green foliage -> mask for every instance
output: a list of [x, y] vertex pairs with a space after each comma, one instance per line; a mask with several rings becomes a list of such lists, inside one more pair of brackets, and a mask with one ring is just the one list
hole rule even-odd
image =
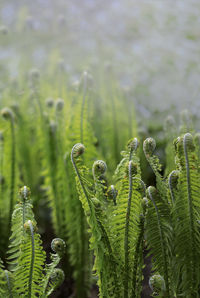
[[[71, 84], [61, 61], [58, 66], [54, 60], [55, 77], [46, 77], [36, 69], [32, 69], [25, 77], [3, 89], [1, 106], [6, 103], [9, 107], [3, 109], [0, 124], [0, 247], [2, 261], [0, 261], [0, 296], [13, 297], [48, 297], [61, 284], [66, 276], [67, 280], [73, 278], [72, 285], [75, 297], [86, 298], [90, 296], [92, 286], [97, 282], [100, 297], [141, 298], [143, 287], [143, 271], [146, 261], [144, 255], [147, 248], [151, 257], [152, 269], [149, 283], [153, 296], [166, 297], [199, 297], [200, 271], [199, 203], [200, 191], [199, 185], [200, 165], [200, 138], [198, 133], [192, 136], [194, 129], [187, 111], [182, 114], [181, 136], [177, 138], [178, 133], [172, 117], [167, 118], [164, 135], [161, 124], [150, 123], [142, 138], [146, 138], [149, 130], [154, 138], [147, 138], [143, 144], [144, 154], [137, 138], [130, 139], [125, 150], [120, 153], [128, 139], [133, 135], [137, 136], [134, 112], [134, 103], [128, 90], [121, 90], [112, 70], [109, 66], [105, 76], [99, 71], [98, 78], [93, 78], [89, 72], [84, 71], [77, 84]], [[46, 255], [42, 246], [42, 239], [47, 234], [56, 234], [52, 244], [51, 262], [46, 265]], [[32, 203], [29, 189], [25, 186], [20, 189], [19, 198], [17, 205], [17, 188], [23, 185], [30, 185], [32, 192]], [[41, 227], [39, 233], [33, 212], [33, 208]], [[63, 271], [57, 267], [62, 258]], [[147, 189], [142, 177], [151, 185]], [[158, 132], [164, 136], [157, 138]], [[146, 164], [150, 165], [149, 171]]]
[[36, 223], [30, 202], [30, 191], [25, 185], [20, 191], [20, 201], [15, 207], [12, 218], [12, 234], [10, 239], [8, 268], [10, 268], [10, 271], [4, 269], [1, 261], [0, 274], [0, 282], [1, 288], [0, 292], [2, 296], [11, 297], [48, 297], [53, 291], [57, 287], [62, 283], [64, 278], [63, 271], [55, 267], [59, 264], [62, 255], [64, 254], [65, 244], [62, 239], [54, 239], [52, 242], [52, 248], [55, 253], [51, 254], [52, 264], [46, 264], [45, 269], [44, 268], [46, 255], [42, 247], [42, 243], [40, 235], [37, 231]]
[[[174, 297], [174, 295], [188, 297], [198, 297], [199, 293], [199, 239], [199, 199], [200, 195], [199, 180], [199, 167], [198, 144], [197, 137], [195, 137], [195, 141], [189, 132], [174, 141], [175, 147], [175, 157], [176, 169], [170, 173], [168, 179], [162, 180], [162, 185], [157, 178], [157, 190], [150, 186], [147, 191], [147, 195], [150, 200], [146, 218], [146, 233], [148, 246], [152, 255], [153, 269], [160, 274], [164, 280], [165, 286], [165, 290], [161, 289], [153, 290], [161, 295], [161, 297]], [[167, 197], [166, 195], [166, 187], [168, 187]], [[161, 187], [165, 182], [165, 187]]]
[[[106, 168], [106, 163], [100, 160], [95, 162], [93, 166], [94, 190], [88, 182], [87, 176], [89, 171], [82, 163], [81, 157], [85, 150], [83, 144], [78, 144], [74, 145], [71, 155], [72, 162], [77, 176], [76, 178], [79, 197], [82, 203], [91, 231], [91, 236], [90, 243], [95, 255], [95, 262], [94, 269], [98, 276], [98, 283], [100, 290], [100, 297], [114, 297], [121, 296], [128, 297], [132, 294], [139, 298], [141, 293], [138, 289], [142, 277], [141, 268], [137, 263], [142, 251], [143, 227], [143, 221], [140, 221], [140, 214], [142, 211], [142, 196], [144, 192], [143, 183], [140, 179], [139, 161], [135, 153], [138, 143], [137, 139], [133, 139], [128, 145], [127, 151], [123, 153], [124, 158], [121, 162], [117, 169], [117, 173], [120, 173], [118, 181], [119, 192], [116, 198], [116, 192], [113, 185], [107, 190], [104, 175]], [[113, 195], [115, 200], [108, 200]]]

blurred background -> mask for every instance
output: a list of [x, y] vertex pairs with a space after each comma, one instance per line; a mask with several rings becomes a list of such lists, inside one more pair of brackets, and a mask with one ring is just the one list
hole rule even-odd
[[[144, 117], [150, 117], [149, 110], [154, 109], [164, 110], [169, 109], [180, 109], [188, 108], [193, 115], [197, 114], [200, 106], [199, 96], [200, 50], [200, 2], [196, 0], [170, 0], [166, 1], [158, 0], [117, 0], [113, 1], [91, 0], [75, 0], [71, 1], [61, 0], [37, 0], [33, 1], [23, 0], [0, 0], [0, 33], [1, 37], [0, 52], [0, 61], [1, 77], [5, 75], [5, 69], [9, 77], [14, 78], [23, 70], [27, 68], [36, 67], [43, 72], [47, 72], [52, 66], [52, 61], [58, 61], [73, 81], [83, 70], [97, 67], [112, 67], [122, 87], [133, 89], [135, 100], [138, 104], [137, 108]], [[0, 84], [4, 81], [2, 77]]]

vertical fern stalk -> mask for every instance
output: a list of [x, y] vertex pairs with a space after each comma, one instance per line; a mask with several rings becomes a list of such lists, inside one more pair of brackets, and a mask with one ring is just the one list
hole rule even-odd
[[[84, 211], [81, 205], [81, 211], [80, 209], [81, 215], [80, 213], [81, 229], [81, 262], [80, 260], [81, 268], [78, 270], [81, 270], [81, 274], [79, 279], [77, 281], [77, 289], [78, 293], [79, 291], [81, 292], [77, 294], [83, 297], [84, 297], [87, 295], [83, 293], [84, 282], [85, 276], [84, 277], [85, 258], [85, 243], [86, 245], [85, 232]], [[89, 206], [91, 209], [90, 201], [89, 199], [85, 188], [76, 164], [74, 157], [75, 154], [78, 153], [78, 155], [83, 153], [85, 149], [84, 145], [83, 145], [79, 143], [79, 144], [74, 145], [71, 152], [71, 160], [77, 176], [79, 180], [81, 187], [86, 198]], [[79, 151], [77, 151], [77, 147]]]
[[132, 186], [133, 182], [132, 177], [132, 161], [130, 161], [128, 166], [129, 182], [129, 189], [128, 202], [126, 216], [125, 235], [124, 244], [125, 262], [125, 266], [124, 264], [125, 269], [124, 274], [124, 298], [128, 298], [128, 283], [129, 277], [128, 279], [129, 271], [129, 250], [128, 243], [129, 225], [130, 213], [132, 194]]
[[166, 285], [166, 291], [167, 297], [170, 297], [169, 279], [168, 266], [167, 261], [167, 257], [165, 249], [164, 238], [163, 232], [161, 226], [161, 221], [159, 211], [155, 202], [151, 191], [152, 187], [150, 187], [146, 190], [148, 191], [148, 195], [154, 206], [156, 212], [158, 224], [159, 234], [162, 251], [163, 260], [164, 266], [164, 277]]
[[15, 134], [14, 117], [13, 113], [9, 108], [5, 108], [2, 110], [2, 114], [3, 118], [10, 121], [11, 135], [12, 140], [10, 141], [12, 142], [11, 147], [11, 157], [10, 166], [11, 164], [10, 171], [10, 194], [9, 205], [8, 224], [8, 238], [9, 236], [11, 225], [11, 221], [14, 203], [14, 197], [15, 179], [15, 171], [16, 157], [15, 138]]
[[196, 281], [195, 274], [195, 260], [196, 258], [195, 253], [196, 249], [195, 246], [194, 233], [195, 229], [194, 224], [194, 220], [193, 207], [191, 189], [190, 170], [189, 160], [188, 155], [188, 151], [187, 147], [189, 142], [190, 142], [192, 137], [191, 134], [188, 133], [184, 135], [183, 140], [183, 146], [185, 158], [186, 166], [186, 171], [187, 185], [188, 203], [190, 219], [190, 224], [191, 230], [190, 228], [191, 241], [192, 241], [191, 245], [192, 251], [191, 251], [193, 263], [191, 264], [192, 268], [192, 279], [193, 283], [191, 286], [191, 288], [195, 289], [195, 279]]
[[139, 256], [141, 249], [142, 244], [144, 235], [144, 229], [145, 215], [142, 214], [140, 217], [139, 228], [139, 233], [136, 245], [134, 260], [133, 268], [132, 283], [132, 290], [131, 297], [133, 298], [137, 297], [137, 276], [138, 268]]
[[31, 235], [31, 239], [32, 251], [30, 267], [29, 281], [28, 288], [28, 297], [31, 298], [32, 292], [31, 294], [32, 290], [32, 284], [33, 270], [34, 266], [35, 252], [34, 234], [34, 228], [31, 221], [29, 219], [28, 223]]
[[5, 275], [8, 289], [9, 297], [9, 298], [13, 298], [12, 289], [11, 288], [11, 284], [9, 274], [10, 273], [6, 270], [4, 270]]

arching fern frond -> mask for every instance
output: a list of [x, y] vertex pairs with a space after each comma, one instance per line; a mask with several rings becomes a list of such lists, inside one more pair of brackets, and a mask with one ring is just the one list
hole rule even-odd
[[[92, 238], [90, 239], [91, 247], [94, 251], [95, 257], [95, 262], [94, 269], [97, 273], [99, 278], [98, 283], [100, 290], [100, 297], [117, 297], [119, 294], [119, 289], [118, 285], [117, 276], [120, 273], [116, 271], [116, 264], [115, 255], [112, 249], [111, 243], [108, 235], [106, 230], [106, 226], [104, 220], [105, 217], [103, 216], [101, 206], [101, 201], [102, 197], [100, 195], [100, 199], [94, 198], [94, 192], [93, 192], [90, 184], [88, 184], [87, 177], [88, 170], [82, 164], [80, 159], [80, 155], [82, 155], [85, 149], [82, 144], [76, 144], [72, 149], [71, 157], [74, 168], [77, 176], [76, 178], [77, 186], [79, 194], [79, 199], [81, 200], [87, 220], [91, 229]], [[100, 186], [96, 176], [95, 180], [97, 184]], [[102, 195], [100, 189], [96, 192]], [[96, 174], [97, 169], [98, 168], [94, 169]], [[100, 169], [101, 172], [101, 166]]]
[[170, 294], [170, 275], [169, 277], [170, 267], [171, 246], [172, 236], [172, 229], [170, 225], [170, 212], [168, 204], [163, 199], [158, 192], [154, 187], [150, 186], [147, 190], [147, 196], [149, 199], [148, 209], [146, 219], [146, 229], [147, 244], [150, 250], [152, 255], [153, 265], [153, 270], [160, 273], [164, 278], [166, 286], [167, 297], [171, 297]]

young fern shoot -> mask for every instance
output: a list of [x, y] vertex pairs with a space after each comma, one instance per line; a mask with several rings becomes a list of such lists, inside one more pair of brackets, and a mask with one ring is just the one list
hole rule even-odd
[[14, 204], [14, 196], [15, 188], [16, 168], [16, 153], [15, 134], [14, 115], [11, 109], [7, 108], [3, 108], [1, 112], [2, 116], [4, 119], [9, 121], [10, 122], [11, 138], [12, 141], [10, 157], [10, 190], [9, 205], [8, 222], [8, 227], [7, 236], [9, 237], [11, 225], [11, 221]]

